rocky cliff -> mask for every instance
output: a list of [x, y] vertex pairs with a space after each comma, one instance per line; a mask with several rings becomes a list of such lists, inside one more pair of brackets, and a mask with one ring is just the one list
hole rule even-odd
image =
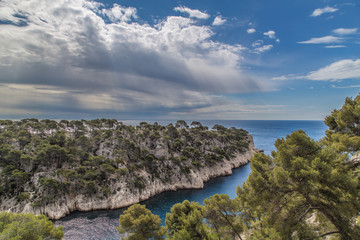
[[[136, 127], [126, 126], [114, 120], [102, 120], [94, 123], [90, 121], [66, 122], [43, 122], [32, 119], [20, 124], [2, 124], [0, 139], [2, 144], [0, 151], [2, 184], [0, 189], [1, 195], [0, 209], [15, 212], [32, 212], [46, 215], [53, 219], [58, 219], [75, 210], [86, 211], [101, 209], [114, 209], [137, 203], [165, 191], [189, 188], [202, 188], [205, 182], [215, 177], [232, 174], [232, 169], [247, 163], [256, 151], [252, 137], [244, 130], [232, 128], [228, 129], [218, 124], [211, 130], [194, 121], [190, 128], [184, 121], [178, 121], [176, 125], [161, 126], [143, 123]], [[18, 134], [9, 136], [10, 129]]]

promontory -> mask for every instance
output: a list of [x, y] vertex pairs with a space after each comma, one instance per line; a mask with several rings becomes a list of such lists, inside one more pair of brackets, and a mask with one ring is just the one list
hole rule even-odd
[[108, 119], [62, 121], [30, 119], [25, 119], [18, 121], [0, 120], [0, 211], [29, 212], [46, 215], [52, 219], [58, 219], [75, 210], [86, 211], [101, 209], [115, 209], [137, 203], [165, 191], [189, 188], [202, 188], [205, 182], [215, 177], [231, 174], [233, 168], [246, 164], [257, 150], [254, 146], [252, 136], [244, 130], [216, 125], [210, 129], [199, 122], [193, 122], [189, 125], [183, 120], [164, 126], [142, 122], [138, 126], [126, 125], [116, 120]]

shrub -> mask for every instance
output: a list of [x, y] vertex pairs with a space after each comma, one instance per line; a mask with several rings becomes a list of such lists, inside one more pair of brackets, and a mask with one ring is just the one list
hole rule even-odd
[[23, 201], [31, 199], [30, 198], [30, 193], [24, 192], [25, 193], [20, 193], [17, 198], [18, 198], [19, 201]]
[[104, 196], [109, 196], [111, 194], [111, 190], [107, 187], [103, 187], [102, 190], [101, 190]]

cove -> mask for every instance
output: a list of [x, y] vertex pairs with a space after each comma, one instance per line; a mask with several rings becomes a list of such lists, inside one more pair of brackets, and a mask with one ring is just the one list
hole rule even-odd
[[[163, 223], [167, 213], [173, 205], [186, 199], [190, 201], [196, 201], [202, 204], [205, 199], [217, 193], [222, 193], [227, 194], [233, 199], [236, 195], [236, 187], [242, 184], [247, 178], [251, 171], [250, 164], [246, 165], [234, 170], [232, 176], [220, 177], [213, 179], [206, 183], [204, 189], [194, 189], [165, 192], [154, 197], [142, 203], [155, 214], [159, 215]], [[323, 137], [327, 126], [321, 121], [201, 121], [203, 125], [211, 127], [215, 124], [220, 124], [226, 127], [230, 127], [243, 128], [253, 135], [255, 144], [258, 149], [263, 149], [267, 155], [274, 149], [274, 143], [277, 138], [282, 138], [294, 131], [302, 128], [312, 138], [317, 140]], [[83, 239], [104, 239], [108, 240], [121, 239], [121, 235], [117, 233], [118, 220], [120, 215], [125, 209], [119, 209], [115, 210], [102, 210], [87, 212], [74, 212], [62, 219], [55, 222], [56, 225], [62, 225], [65, 233], [64, 239], [74, 240]], [[126, 123], [136, 125], [138, 121], [133, 121]], [[158, 122], [162, 125], [166, 125], [170, 122]]]
[[[249, 164], [233, 170], [233, 174], [229, 176], [215, 178], [206, 183], [204, 189], [190, 189], [164, 192], [152, 198], [140, 203], [143, 204], [155, 214], [160, 216], [163, 224], [167, 213], [174, 204], [181, 202], [186, 199], [190, 201], [195, 201], [201, 203], [207, 198], [217, 193], [220, 194], [222, 193], [227, 194], [232, 198], [236, 197], [235, 191], [237, 186], [242, 184], [242, 182], [246, 181], [247, 177], [251, 171]], [[82, 239], [105, 239], [109, 240], [116, 239], [121, 239], [121, 235], [117, 233], [116, 229], [119, 217], [126, 208], [111, 210], [102, 210], [87, 212], [75, 212], [60, 220], [56, 221], [56, 225], [62, 225], [64, 229], [65, 235], [64, 239], [69, 239], [73, 240]]]

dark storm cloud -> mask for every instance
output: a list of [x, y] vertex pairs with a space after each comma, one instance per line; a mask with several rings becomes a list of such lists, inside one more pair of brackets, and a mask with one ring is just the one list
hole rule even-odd
[[[117, 5], [110, 9], [98, 9], [102, 5], [82, 0], [49, 2], [41, 0], [22, 1], [18, 0], [5, 0], [0, 15], [0, 21], [7, 21], [14, 24], [0, 24], [0, 36], [2, 40], [0, 62], [0, 93], [12, 101], [3, 101], [1, 108], [8, 112], [12, 108], [24, 109], [36, 112], [73, 112], [77, 111], [88, 112], [132, 112], [132, 109], [160, 112], [183, 111], [223, 104], [224, 100], [219, 101], [218, 94], [237, 93], [268, 90], [269, 86], [259, 78], [245, 74], [238, 69], [242, 47], [224, 44], [211, 41], [212, 31], [210, 26], [198, 26], [194, 20], [182, 17], [169, 17], [155, 26], [129, 21], [137, 18], [135, 9], [131, 8], [127, 9]], [[102, 13], [115, 22], [107, 24], [101, 17]], [[21, 12], [21, 16], [15, 14]]]

